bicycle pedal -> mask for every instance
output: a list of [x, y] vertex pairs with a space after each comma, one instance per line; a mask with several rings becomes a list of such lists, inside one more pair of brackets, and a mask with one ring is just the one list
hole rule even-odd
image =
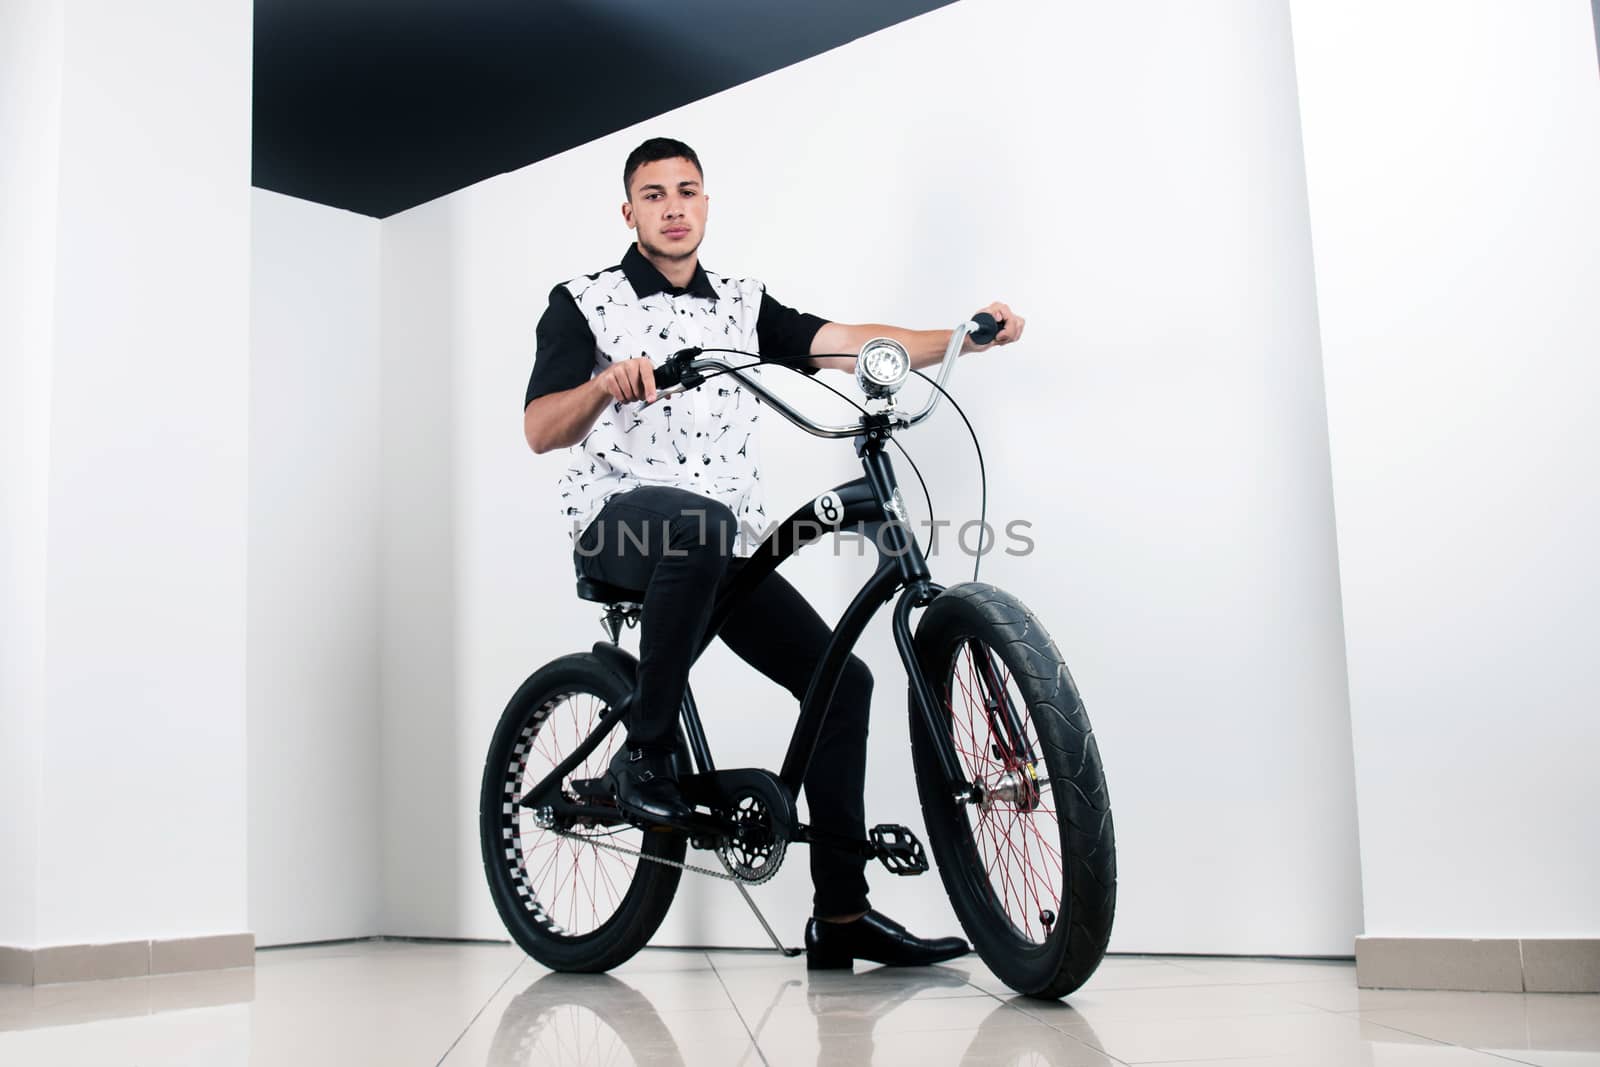
[[919, 875], [928, 871], [929, 867], [923, 845], [906, 826], [895, 824], [880, 824], [870, 828], [869, 837], [874, 856], [890, 871], [901, 876]]

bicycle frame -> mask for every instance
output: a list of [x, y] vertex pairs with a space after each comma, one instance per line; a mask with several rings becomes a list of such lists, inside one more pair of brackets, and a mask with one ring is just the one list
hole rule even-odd
[[[831, 533], [854, 530], [872, 538], [880, 553], [879, 566], [851, 601], [838, 622], [822, 658], [814, 670], [778, 777], [793, 798], [799, 795], [842, 673], [863, 631], [882, 605], [899, 594], [893, 617], [893, 633], [909, 682], [913, 701], [921, 715], [949, 790], [960, 800], [976, 799], [974, 786], [963, 774], [949, 729], [943, 727], [942, 707], [917, 658], [910, 621], [911, 611], [927, 605], [943, 588], [932, 582], [925, 556], [904, 522], [893, 465], [883, 449], [889, 434], [866, 427], [856, 446], [864, 471], [863, 477], [842, 484], [804, 504], [771, 530], [732, 582], [719, 593], [700, 651], [710, 645], [741, 599], [797, 551]], [[597, 724], [597, 728], [524, 797], [522, 803], [532, 805], [549, 796], [621, 720], [621, 709], [610, 709]], [[696, 772], [709, 773], [716, 769], [692, 690], [686, 688], [679, 715]], [[979, 673], [991, 712], [1006, 719], [1004, 738], [1022, 738], [1020, 721], [986, 654]], [[824, 520], [829, 511], [829, 503], [837, 518]]]
[[[845, 666], [865, 628], [882, 605], [899, 594], [893, 617], [893, 633], [913, 697], [948, 789], [961, 802], [981, 800], [981, 789], [965, 777], [938, 699], [917, 657], [910, 621], [911, 611], [928, 605], [944, 588], [933, 583], [927, 562], [908, 525], [893, 466], [885, 448], [895, 430], [919, 423], [932, 411], [933, 403], [908, 421], [886, 412], [865, 415], [855, 427], [821, 427], [804, 418], [758, 383], [734, 375], [791, 420], [819, 436], [839, 438], [853, 434], [864, 475], [811, 499], [771, 530], [733, 580], [719, 592], [698, 656], [714, 639], [741, 600], [790, 556], [830, 533], [852, 530], [871, 537], [880, 554], [879, 566], [855, 596], [834, 628], [821, 661], [815, 666], [778, 778], [793, 798], [799, 795]], [[1028, 749], [1024, 729], [988, 650], [975, 644], [971, 648], [995, 737], [1004, 738], [1012, 757], [1031, 763], [1037, 756]], [[558, 791], [567, 774], [580, 765], [622, 718], [621, 709], [609, 709], [586, 738], [521, 800], [523, 805], [535, 805]], [[686, 686], [679, 713], [689, 751], [698, 774], [713, 773], [715, 765], [691, 687]], [[947, 379], [952, 360], [948, 353], [940, 381]], [[960, 339], [952, 337], [952, 354]]]
[[[803, 505], [775, 527], [716, 601], [702, 650], [713, 640], [740, 600], [797, 551], [831, 533], [853, 529], [872, 539], [880, 554], [879, 566], [851, 601], [836, 625], [822, 658], [814, 670], [778, 777], [788, 790], [798, 797], [844, 668], [866, 626], [884, 603], [900, 594], [894, 615], [894, 635], [915, 699], [940, 755], [941, 770], [954, 791], [967, 796], [972, 788], [963, 775], [947, 730], [939, 730], [939, 705], [916, 656], [909, 620], [912, 609], [926, 605], [943, 589], [932, 582], [926, 559], [904, 521], [894, 469], [883, 448], [888, 434], [869, 429], [858, 440], [858, 454], [864, 469], [863, 477], [837, 486]], [[680, 715], [695, 763], [701, 772], [713, 770], [710, 751], [704, 747], [704, 730], [691, 697], [685, 701]], [[830, 504], [837, 517], [829, 520]]]

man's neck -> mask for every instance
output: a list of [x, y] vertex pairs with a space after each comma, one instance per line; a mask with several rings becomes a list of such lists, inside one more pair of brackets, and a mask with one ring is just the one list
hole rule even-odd
[[654, 256], [640, 244], [638, 250], [642, 256], [656, 268], [671, 286], [682, 290], [688, 287], [694, 276], [698, 263], [697, 253], [685, 258], [677, 259], [667, 259]]

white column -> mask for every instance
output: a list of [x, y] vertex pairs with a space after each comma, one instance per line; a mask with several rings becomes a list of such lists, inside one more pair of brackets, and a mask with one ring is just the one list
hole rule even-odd
[[[14, 111], [29, 138], [8, 167], [27, 169], [21, 223], [28, 233], [20, 325], [6, 313], [6, 419], [6, 649], [0, 776], [8, 854], [14, 822], [23, 860], [0, 885], [0, 941], [27, 946], [191, 936], [245, 931], [245, 520], [248, 358], [251, 6], [246, 0], [165, 0], [140, 6], [101, 0], [31, 1], [5, 15], [6, 83], [34, 72], [28, 100], [5, 93], [8, 134]], [[14, 299], [13, 216], [6, 216], [6, 300]]]
[[43, 615], [45, 602], [47, 423], [54, 276], [57, 167], [60, 123], [61, 9], [55, 0], [17, 0], [0, 8], [0, 146], [0, 215], [0, 846], [6, 858], [0, 865], [0, 944], [30, 944], [34, 936], [39, 734], [44, 664]]
[[1600, 933], [1600, 780], [1592, 764], [1600, 739], [1595, 696], [1600, 685], [1600, 425], [1594, 417], [1600, 382], [1600, 97], [1590, 5], [1581, 0], [1446, 2], [1369, 0], [1332, 4], [1294, 0], [1292, 6], [1325, 363], [1357, 777], [1366, 933], [1386, 937], [1592, 937]]

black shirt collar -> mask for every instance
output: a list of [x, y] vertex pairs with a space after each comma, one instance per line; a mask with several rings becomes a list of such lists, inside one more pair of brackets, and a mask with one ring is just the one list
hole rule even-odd
[[698, 264], [687, 288], [678, 288], [671, 285], [660, 272], [639, 250], [637, 244], [632, 244], [621, 261], [621, 268], [638, 298], [643, 299], [659, 293], [665, 293], [672, 296], [687, 294], [713, 300], [718, 299], [718, 294], [711, 284], [703, 267]]

